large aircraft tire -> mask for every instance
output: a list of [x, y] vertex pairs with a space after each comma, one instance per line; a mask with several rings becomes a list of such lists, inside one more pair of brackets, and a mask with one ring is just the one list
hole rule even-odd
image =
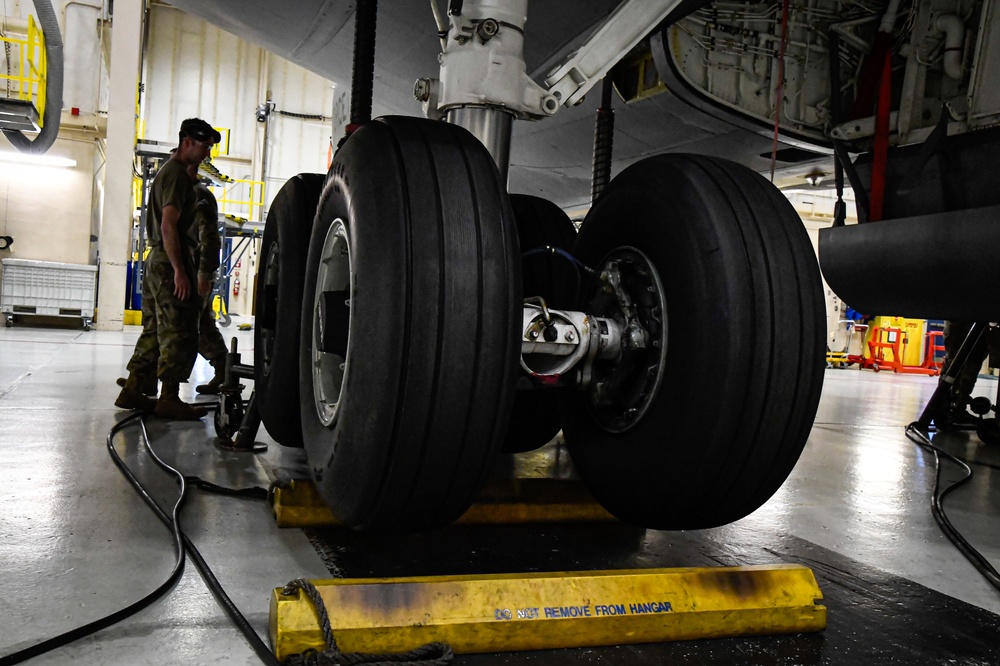
[[257, 407], [266, 430], [280, 445], [302, 447], [301, 427], [298, 419], [299, 397], [299, 366], [298, 362], [299, 326], [306, 258], [312, 226], [325, 176], [321, 174], [302, 173], [288, 180], [277, 193], [269, 209], [262, 238], [261, 256], [256, 283], [256, 311], [254, 333], [254, 387]]
[[[793, 468], [810, 432], [821, 392], [824, 363], [824, 305], [816, 256], [798, 215], [775, 187], [745, 167], [720, 159], [681, 155], [662, 155], [642, 161], [620, 173], [584, 220], [574, 251], [579, 259], [598, 269], [614, 256], [648, 257], [659, 282], [640, 282], [641, 266], [632, 271], [634, 281], [665, 305], [662, 331], [661, 366], [649, 365], [650, 374], [660, 373], [657, 387], [624, 416], [597, 408], [587, 391], [566, 392], [561, 403], [564, 433], [577, 470], [598, 500], [622, 520], [651, 528], [676, 530], [709, 528], [737, 520], [758, 508], [779, 488]], [[597, 315], [590, 308], [601, 290], [592, 287], [582, 309]], [[632, 293], [642, 312], [644, 294]]]
[[[528, 195], [512, 194], [510, 198], [517, 226], [520, 244], [523, 292], [526, 297], [542, 296], [550, 308], [569, 308], [574, 306], [580, 281], [579, 272], [568, 259], [549, 252], [538, 252], [547, 246], [570, 252], [576, 237], [576, 230], [569, 218], [560, 208], [548, 200]], [[501, 450], [507, 453], [518, 453], [537, 449], [552, 440], [561, 429], [555, 393], [562, 389], [519, 390], [516, 394], [510, 420]]]
[[338, 520], [353, 528], [410, 531], [431, 529], [452, 522], [471, 505], [500, 446], [515, 390], [521, 305], [516, 236], [512, 211], [494, 162], [480, 143], [461, 127], [421, 119], [392, 117], [375, 120], [356, 131], [338, 152], [327, 179], [313, 233], [307, 262], [300, 345], [301, 416], [306, 453], [316, 486]]

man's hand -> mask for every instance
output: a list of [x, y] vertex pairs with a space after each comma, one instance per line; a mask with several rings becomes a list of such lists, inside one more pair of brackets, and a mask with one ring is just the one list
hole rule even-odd
[[186, 273], [183, 269], [179, 270], [175, 269], [174, 274], [174, 283], [175, 281], [174, 295], [181, 301], [187, 300], [192, 294], [192, 290], [190, 281]]
[[204, 298], [208, 296], [212, 289], [212, 279], [208, 277], [203, 276], [199, 274], [198, 281], [198, 292], [201, 297]]

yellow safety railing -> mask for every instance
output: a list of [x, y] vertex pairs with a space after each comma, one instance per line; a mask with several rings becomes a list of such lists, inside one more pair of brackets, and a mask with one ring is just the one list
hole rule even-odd
[[27, 37], [23, 39], [6, 36], [0, 37], [0, 42], [16, 47], [19, 56], [17, 60], [18, 66], [16, 72], [10, 71], [6, 74], [0, 75], [0, 81], [9, 81], [17, 84], [15, 89], [10, 90], [11, 95], [21, 100], [30, 101], [34, 97], [39, 116], [38, 125], [43, 125], [46, 96], [47, 63], [45, 53], [44, 33], [33, 17], [29, 15]]
[[221, 139], [220, 142], [214, 145], [211, 151], [211, 158], [213, 159], [219, 157], [220, 155], [225, 156], [229, 155], [229, 151], [231, 131], [228, 128], [214, 127], [220, 134]]
[[143, 190], [143, 182], [141, 178], [133, 176], [132, 185], [133, 210], [139, 210], [142, 208]]
[[225, 213], [233, 213], [232, 207], [241, 207], [240, 213], [248, 213], [244, 216], [250, 221], [260, 221], [258, 216], [263, 208], [265, 198], [264, 181], [244, 180], [237, 179], [226, 187], [220, 186], [212, 186], [213, 192], [216, 196], [220, 212]]

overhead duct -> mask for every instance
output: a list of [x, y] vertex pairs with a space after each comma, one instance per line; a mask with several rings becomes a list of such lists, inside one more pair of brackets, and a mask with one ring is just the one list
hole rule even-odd
[[49, 0], [33, 0], [39, 22], [45, 38], [45, 50], [47, 65], [45, 108], [42, 127], [40, 132], [32, 141], [19, 130], [3, 130], [4, 134], [14, 147], [23, 152], [31, 154], [40, 154], [45, 152], [51, 147], [58, 135], [62, 110], [63, 92], [63, 44], [57, 17]]

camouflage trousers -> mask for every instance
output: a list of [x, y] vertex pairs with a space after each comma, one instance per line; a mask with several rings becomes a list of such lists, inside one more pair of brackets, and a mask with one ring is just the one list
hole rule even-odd
[[[142, 316], [143, 331], [136, 346], [136, 353], [128, 365], [129, 373], [137, 373], [138, 378], [158, 376], [158, 361], [160, 357], [160, 347], [158, 337], [157, 316], [153, 296], [146, 291], [150, 282], [147, 278], [143, 285]], [[198, 352], [209, 361], [224, 360], [228, 350], [215, 322], [212, 304], [213, 296], [210, 294], [204, 299], [199, 318]], [[144, 350], [141, 356], [136, 357], [140, 349]], [[171, 268], [171, 286], [173, 281]]]
[[212, 304], [214, 295], [210, 292], [204, 300], [204, 304], [201, 311], [199, 331], [199, 353], [210, 362], [219, 359], [224, 359], [228, 351], [226, 344], [216, 324]]
[[197, 356], [199, 344], [199, 319], [203, 305], [202, 299], [196, 296], [185, 301], [178, 300], [174, 293], [174, 272], [171, 264], [163, 262], [147, 263], [142, 288], [142, 317], [143, 329], [127, 368], [131, 374], [141, 380], [149, 377], [153, 370], [160, 381], [180, 383], [187, 380], [191, 373]]

